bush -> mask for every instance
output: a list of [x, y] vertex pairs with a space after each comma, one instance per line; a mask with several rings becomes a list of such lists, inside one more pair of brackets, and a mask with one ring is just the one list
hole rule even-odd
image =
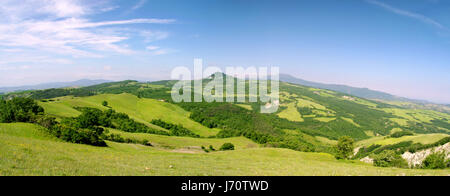
[[147, 133], [163, 135], [170, 135], [167, 132], [151, 128], [142, 123], [137, 122], [130, 118], [127, 114], [123, 113], [118, 113], [111, 109], [104, 111], [94, 108], [80, 107], [74, 108], [82, 112], [82, 115], [79, 116], [80, 122], [83, 128], [93, 126], [99, 126], [118, 129], [122, 131], [136, 133]]
[[103, 106], [107, 107], [108, 106], [108, 102], [107, 101], [103, 101], [102, 104]]
[[220, 150], [224, 151], [229, 150], [234, 150], [234, 145], [231, 143], [225, 143], [221, 146]]
[[42, 107], [41, 107], [32, 99], [28, 98], [16, 97], [11, 100], [7, 101], [0, 100], [0, 122], [4, 123], [21, 122], [31, 122], [33, 118], [34, 115], [43, 114], [44, 111]]
[[112, 133], [111, 134], [107, 134], [103, 135], [102, 139], [119, 143], [124, 143], [139, 144], [147, 146], [154, 146], [146, 139], [141, 140], [129, 138], [123, 138], [120, 134], [116, 134]]
[[147, 146], [154, 146], [146, 139], [145, 139], [141, 141], [141, 144]]
[[214, 151], [216, 151], [211, 144], [209, 147], [209, 150]]
[[106, 146], [106, 144], [103, 139], [103, 133], [104, 129], [100, 127], [92, 127], [88, 129], [79, 128], [75, 126], [74, 127], [75, 122], [70, 122], [66, 120], [64, 124], [59, 124], [55, 126], [51, 129], [51, 133], [55, 136], [65, 141], [75, 143], [82, 144], [86, 144], [96, 146]]
[[394, 151], [390, 150], [386, 150], [379, 154], [373, 155], [374, 162], [374, 166], [383, 167], [391, 167], [406, 168], [408, 167], [408, 163], [401, 157], [401, 155], [395, 153]]
[[47, 116], [45, 115], [37, 115], [33, 117], [32, 122], [48, 129], [52, 129], [56, 124], [59, 124], [56, 122], [56, 118]]
[[125, 143], [125, 140], [121, 135], [117, 134], [107, 134], [109, 135], [104, 135], [103, 139], [106, 140], [107, 140], [119, 143]]
[[159, 119], [155, 119], [150, 122], [153, 124], [166, 129], [170, 131], [170, 135], [173, 136], [186, 136], [198, 138], [200, 137], [199, 135], [192, 132], [192, 131], [185, 128], [181, 125], [177, 125], [169, 123], [166, 122]]
[[335, 156], [338, 159], [349, 159], [352, 154], [353, 154], [354, 146], [354, 141], [351, 137], [345, 136], [341, 137], [340, 137], [336, 146], [336, 150], [337, 152]]
[[448, 167], [448, 165], [449, 161], [446, 161], [446, 154], [443, 152], [436, 152], [438, 153], [433, 153], [426, 157], [424, 161], [422, 163], [421, 168], [426, 169], [443, 169], [447, 167]]
[[396, 132], [390, 135], [390, 137], [395, 138], [399, 138], [405, 136], [410, 136], [414, 135], [413, 132], [407, 131], [399, 131], [401, 132]]
[[201, 146], [202, 150], [204, 150], [204, 152], [209, 153], [210, 151], [203, 146]]

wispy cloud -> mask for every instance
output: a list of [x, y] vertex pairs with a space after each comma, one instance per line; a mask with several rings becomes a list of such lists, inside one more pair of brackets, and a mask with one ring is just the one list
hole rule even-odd
[[[15, 49], [35, 49], [52, 53], [70, 55], [74, 57], [102, 57], [105, 51], [127, 54], [134, 52], [122, 41], [128, 40], [131, 36], [125, 32], [117, 31], [109, 31], [103, 30], [103, 28], [120, 25], [141, 24], [169, 24], [176, 21], [172, 19], [144, 18], [125, 20], [93, 22], [87, 16], [96, 12], [86, 1], [78, 0], [25, 0], [20, 2], [15, 0], [3, 0], [0, 6], [0, 16], [0, 46]], [[154, 32], [147, 35], [149, 40], [160, 39], [167, 39], [168, 33], [162, 32]], [[110, 10], [111, 6], [104, 9], [98, 9], [97, 12], [101, 12], [106, 10]], [[152, 32], [148, 30], [144, 32]]]
[[416, 13], [394, 7], [385, 3], [379, 2], [381, 1], [371, 0], [366, 0], [366, 2], [380, 7], [384, 9], [393, 13], [411, 18], [415, 19], [422, 22], [433, 26], [443, 30], [449, 30], [447, 27], [440, 23], [426, 16]]
[[170, 53], [171, 51], [167, 49], [160, 49], [162, 50], [157, 50], [151, 53], [154, 55], [164, 55]]
[[132, 8], [132, 10], [136, 10], [142, 7], [146, 4], [147, 0], [139, 0], [138, 3], [135, 4]]
[[144, 38], [144, 42], [147, 43], [151, 42], [165, 39], [169, 37], [169, 33], [167, 32], [161, 31], [157, 31], [145, 30], [140, 32], [140, 36]]
[[147, 46], [146, 49], [152, 51], [152, 50], [156, 50], [160, 48], [161, 47], [155, 46]]
[[30, 64], [71, 64], [74, 63], [70, 60], [62, 58], [51, 58], [47, 56], [39, 55], [39, 56], [27, 54], [9, 54], [7, 55], [0, 55], [0, 65], [15, 64], [25, 63]]

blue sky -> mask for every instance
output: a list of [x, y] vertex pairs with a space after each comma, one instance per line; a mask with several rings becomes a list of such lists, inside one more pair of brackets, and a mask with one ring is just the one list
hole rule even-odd
[[228, 66], [279, 66], [282, 73], [287, 73], [311, 81], [342, 84], [379, 90], [405, 97], [430, 100], [450, 104], [450, 2], [442, 0], [339, 0], [284, 0], [280, 1], [252, 0], [103, 0], [98, 1], [78, 0], [2, 0], [0, 8], [0, 86], [14, 86], [59, 81], [70, 81], [85, 78], [118, 80], [129, 79], [150, 80], [167, 79], [175, 66], [192, 66], [193, 58], [203, 58], [206, 65], [223, 67]]

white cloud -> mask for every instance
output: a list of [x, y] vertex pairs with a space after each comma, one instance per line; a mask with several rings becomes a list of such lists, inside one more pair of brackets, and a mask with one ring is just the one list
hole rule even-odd
[[136, 10], [142, 7], [146, 4], [147, 0], [139, 0], [137, 4], [135, 4], [132, 8], [132, 10]]
[[155, 56], [168, 54], [171, 53], [175, 52], [174, 50], [168, 49], [158, 49], [154, 50], [150, 53]]
[[[87, 1], [77, 0], [25, 0], [21, 1], [13, 0], [4, 0], [0, 6], [0, 16], [5, 16], [0, 21], [0, 46], [4, 46], [14, 49], [24, 48], [45, 51], [52, 53], [68, 55], [75, 57], [102, 57], [105, 51], [126, 54], [130, 54], [134, 52], [121, 42], [129, 39], [131, 35], [127, 35], [125, 32], [117, 31], [102, 31], [102, 27], [133, 24], [167, 24], [172, 23], [176, 20], [170, 19], [149, 18], [109, 21], [93, 22], [85, 17], [94, 12], [93, 8], [88, 6]], [[158, 40], [168, 38], [168, 33], [160, 32], [144, 31], [145, 41]], [[107, 10], [112, 8], [108, 6]]]
[[108, 6], [110, 7], [106, 7], [99, 9], [103, 12], [107, 12], [115, 10], [119, 8], [119, 6]]
[[161, 40], [165, 39], [169, 37], [169, 33], [168, 32], [158, 31], [151, 31], [147, 30], [145, 31], [141, 31], [140, 34], [144, 39], [144, 42], [148, 43], [151, 42], [159, 40]]
[[423, 15], [400, 9], [396, 8], [384, 3], [374, 0], [366, 0], [366, 2], [367, 2], [385, 9], [393, 13], [411, 18], [418, 20], [424, 23], [432, 25], [440, 29], [447, 30], [448, 30], [447, 27], [446, 27], [440, 23], [430, 18]]
[[155, 46], [147, 46], [146, 49], [149, 50], [156, 50], [160, 48], [161, 47]]
[[80, 5], [79, 6], [79, 1], [75, 0], [44, 0], [44, 5], [42, 11], [45, 13], [51, 13], [57, 16], [58, 17], [72, 17], [81, 16], [85, 14], [86, 14], [86, 8]]
[[32, 64], [65, 64], [63, 65], [72, 64], [74, 63], [70, 60], [62, 58], [53, 58], [46, 56], [35, 56], [27, 54], [23, 54], [15, 55], [7, 54], [9, 55], [1, 55], [0, 58], [0, 65], [17, 64], [23, 63]]

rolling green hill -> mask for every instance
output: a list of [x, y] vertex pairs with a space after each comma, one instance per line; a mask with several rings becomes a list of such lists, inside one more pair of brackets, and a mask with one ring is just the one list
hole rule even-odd
[[408, 141], [412, 141], [413, 143], [430, 144], [439, 141], [439, 140], [449, 136], [450, 135], [444, 134], [416, 134], [418, 135], [410, 136], [405, 136], [398, 138], [391, 138], [383, 136], [374, 137], [364, 140], [357, 142], [357, 146], [366, 146], [366, 147], [374, 144], [383, 145], [397, 144], [398, 143]]
[[[131, 141], [149, 141], [153, 147], [107, 141], [108, 147], [96, 147], [66, 143], [45, 134], [42, 127], [28, 124], [1, 124], [0, 137], [4, 138], [0, 151], [8, 155], [3, 161], [0, 175], [22, 175], [114, 175], [118, 174], [147, 175], [404, 175], [448, 175], [448, 170], [434, 171], [388, 169], [375, 168], [357, 161], [338, 161], [333, 158], [337, 139], [343, 136], [349, 136], [357, 141], [357, 146], [367, 147], [373, 144], [386, 146], [407, 141], [414, 143], [430, 144], [450, 135], [450, 115], [444, 112], [422, 108], [404, 107], [400, 104], [394, 104], [365, 99], [334, 91], [280, 82], [280, 106], [278, 112], [271, 114], [260, 114], [260, 107], [267, 104], [262, 102], [252, 103], [174, 103], [171, 99], [171, 87], [177, 81], [162, 81], [147, 83], [140, 83], [136, 81], [123, 81], [78, 88], [52, 89], [11, 93], [4, 95], [2, 99], [10, 99], [14, 97], [28, 97], [38, 100], [38, 104], [44, 108], [46, 115], [56, 117], [57, 121], [79, 116], [81, 112], [80, 108], [95, 108], [105, 111], [112, 109], [119, 113], [124, 113], [139, 123], [162, 132], [157, 134], [169, 133], [170, 126], [179, 125], [201, 137], [181, 137], [143, 133], [133, 133], [107, 128], [109, 132], [120, 136]], [[206, 153], [200, 148], [212, 146], [217, 149], [226, 142], [234, 143], [236, 150], [232, 152], [218, 152]], [[415, 135], [396, 138], [387, 138], [391, 133], [410, 130]], [[86, 159], [95, 156], [90, 153], [100, 154], [98, 160]], [[152, 120], [162, 120], [169, 128]], [[134, 158], [133, 162], [127, 163], [123, 162]], [[15, 157], [14, 151], [21, 153]], [[51, 149], [44, 146], [50, 146], [57, 149]], [[276, 172], [280, 167], [284, 171]], [[211, 80], [203, 80], [205, 84]], [[34, 163], [40, 167], [32, 167]]]
[[[202, 136], [209, 136], [217, 134], [220, 129], [212, 129], [205, 127], [189, 118], [190, 113], [177, 106], [166, 102], [153, 99], [138, 98], [134, 95], [126, 93], [121, 94], [103, 94], [86, 97], [74, 97], [70, 96], [57, 98], [55, 101], [49, 102], [42, 102], [38, 103], [46, 110], [48, 114], [60, 117], [71, 117], [76, 116], [81, 113], [72, 107], [91, 107], [105, 110], [111, 108], [119, 112], [125, 113], [139, 122], [145, 123], [149, 126], [155, 128], [156, 126], [150, 124], [149, 122], [154, 119], [161, 119], [168, 122], [176, 124], [180, 124], [198, 134]], [[103, 101], [108, 101], [108, 107], [102, 106]]]
[[[423, 134], [434, 133], [450, 133], [450, 114], [424, 109], [412, 109], [386, 103], [355, 97], [344, 93], [281, 82], [280, 87], [280, 108], [276, 114], [270, 115], [259, 114], [259, 106], [264, 103], [242, 103], [234, 105], [227, 105], [227, 103], [190, 103], [180, 104], [172, 103], [170, 96], [171, 86], [177, 81], [161, 81], [149, 83], [141, 83], [134, 81], [122, 81], [75, 89], [52, 89], [10, 94], [5, 97], [20, 96], [29, 96], [36, 99], [42, 99], [46, 101], [40, 103], [48, 113], [58, 117], [66, 117], [75, 116], [80, 113], [72, 108], [78, 106], [108, 109], [100, 104], [104, 100], [108, 101], [113, 109], [127, 114], [136, 120], [154, 128], [161, 129], [149, 123], [152, 119], [161, 119], [176, 124], [180, 124], [198, 134], [204, 136], [239, 136], [249, 131], [257, 133], [269, 134], [269, 136], [277, 137], [287, 129], [316, 137], [324, 137], [335, 141], [341, 136], [347, 135], [357, 140], [361, 140], [380, 135], [388, 135], [394, 130], [401, 129]], [[251, 118], [239, 115], [244, 112], [250, 114]], [[211, 80], [204, 80], [205, 84]], [[306, 141], [302, 143], [312, 143]]]
[[[307, 153], [275, 148], [256, 148], [238, 149], [234, 151], [206, 153], [187, 153], [171, 151], [164, 149], [133, 144], [124, 144], [108, 142], [108, 147], [95, 147], [87, 145], [73, 144], [60, 141], [46, 134], [41, 127], [24, 123], [17, 123], [13, 124], [0, 124], [0, 150], [2, 154], [0, 161], [0, 176], [9, 175], [197, 175], [287, 175], [450, 175], [450, 170], [419, 170], [388, 168], [379, 168], [356, 161], [337, 161], [333, 156], [323, 153]], [[196, 143], [190, 143], [186, 145], [200, 145]]]

